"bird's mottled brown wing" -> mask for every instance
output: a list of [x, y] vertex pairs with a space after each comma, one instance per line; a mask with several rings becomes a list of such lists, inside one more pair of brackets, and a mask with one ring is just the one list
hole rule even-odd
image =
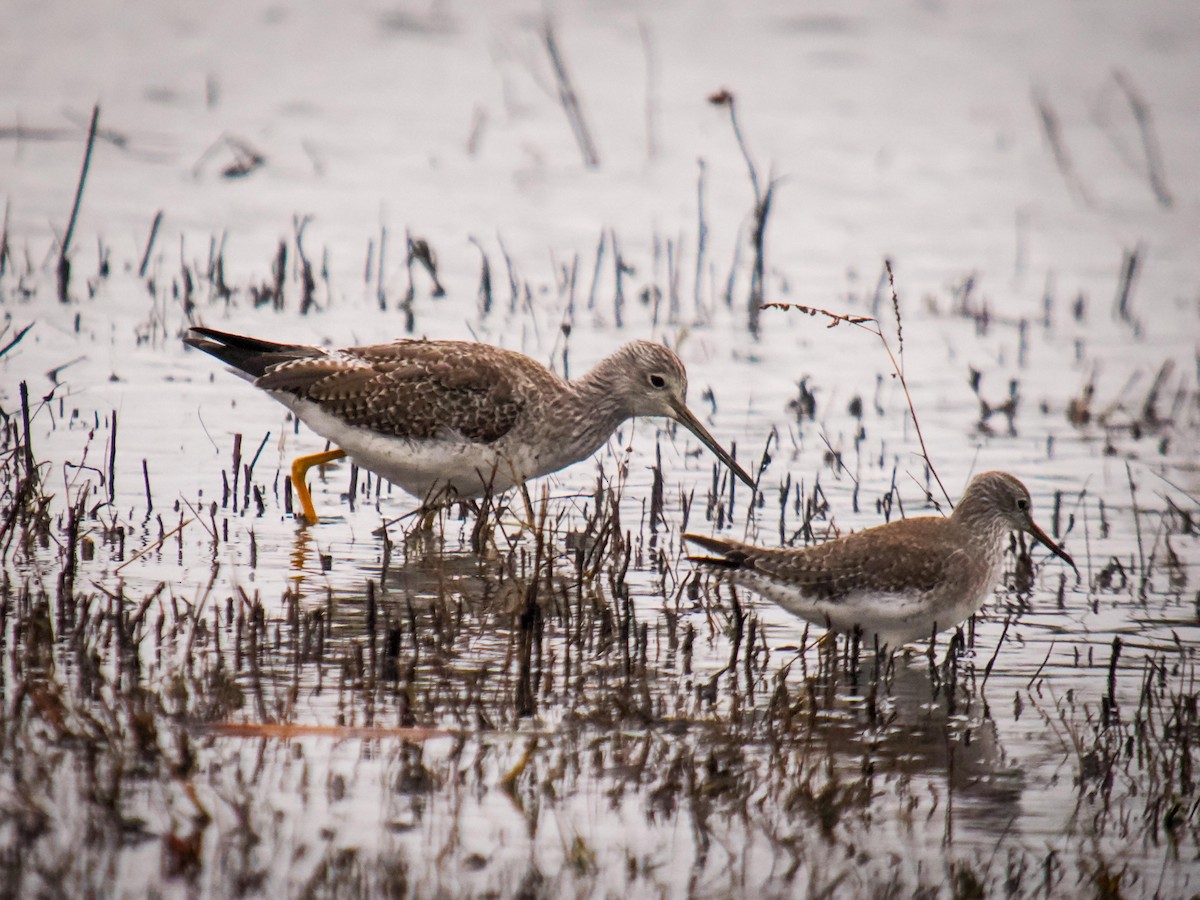
[[857, 591], [887, 593], [929, 591], [967, 572], [974, 563], [970, 559], [935, 551], [937, 532], [942, 523], [935, 518], [916, 518], [866, 530], [814, 547], [792, 551], [750, 551], [745, 566], [794, 585], [813, 596], [833, 600]]
[[527, 380], [537, 377], [537, 364], [520, 355], [485, 345], [453, 342], [403, 341], [392, 344], [352, 348], [313, 358], [286, 362], [270, 369], [255, 382], [263, 389], [290, 393], [320, 405], [328, 413], [339, 417], [349, 424], [400, 437], [433, 438], [453, 433], [475, 442], [491, 443], [509, 432], [527, 405]]

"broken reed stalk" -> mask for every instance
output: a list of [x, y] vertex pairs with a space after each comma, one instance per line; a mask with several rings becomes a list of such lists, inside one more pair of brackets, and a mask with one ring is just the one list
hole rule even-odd
[[237, 499], [240, 476], [242, 454], [241, 453], [241, 448], [243, 437], [240, 432], [234, 434], [233, 440], [232, 457], [232, 490], [234, 510], [237, 511]]
[[278, 244], [276, 254], [271, 267], [273, 281], [270, 296], [274, 311], [282, 311], [284, 307], [284, 289], [287, 273], [287, 244], [281, 239]]
[[[954, 505], [936, 470], [927, 448], [901, 363], [883, 332], [880, 322], [873, 317], [838, 314], [824, 309], [789, 303], [764, 303], [762, 309], [797, 310], [811, 316], [824, 316], [830, 319], [829, 328], [833, 328], [843, 323], [857, 327], [877, 337], [883, 346], [892, 366], [893, 372], [900, 382], [917, 435], [924, 460], [950, 508]], [[893, 307], [897, 320], [897, 337], [901, 343], [899, 352], [901, 361], [903, 356], [901, 319], [898, 299], [895, 290], [890, 261], [886, 264], [893, 297]]]
[[1095, 203], [1089, 191], [1076, 171], [1072, 160], [1063, 138], [1060, 124], [1056, 113], [1042, 93], [1036, 89], [1033, 94], [1033, 101], [1039, 115], [1039, 120], [1057, 167], [1068, 186], [1088, 208], [1094, 208]]
[[632, 268], [626, 264], [621, 253], [615, 229], [610, 229], [610, 240], [614, 263], [614, 277], [615, 283], [613, 301], [614, 323], [618, 329], [623, 327], [623, 311], [625, 303], [624, 286], [624, 278], [625, 274], [634, 272]]
[[1012, 615], [1006, 615], [1001, 635], [989, 660], [985, 667], [982, 680], [979, 687], [981, 695], [985, 689], [988, 680], [993, 670], [993, 668], [1009, 629], [1012, 619]]
[[1145, 160], [1147, 178], [1158, 203], [1165, 208], [1173, 206], [1173, 197], [1166, 185], [1161, 153], [1147, 103], [1133, 84], [1127, 73], [1119, 69], [1113, 72], [1114, 80], [1125, 96], [1139, 129]]
[[1107, 678], [1107, 708], [1110, 715], [1116, 706], [1116, 698], [1115, 694], [1119, 661], [1122, 647], [1122, 642], [1119, 636], [1114, 636], [1112, 643], [1112, 652], [1109, 663]]
[[299, 268], [299, 272], [293, 272], [293, 276], [298, 275], [301, 282], [301, 292], [300, 311], [301, 315], [307, 315], [310, 310], [317, 308], [315, 297], [315, 281], [312, 265], [303, 248], [303, 238], [304, 232], [312, 217], [311, 215], [299, 216], [294, 214], [293, 221], [294, 240], [296, 251], [296, 264]]
[[501, 236], [497, 233], [497, 241], [504, 259], [510, 292], [509, 301], [509, 311], [514, 314], [517, 310], [517, 303], [520, 293], [520, 284], [513, 260]]
[[11, 199], [7, 199], [5, 205], [5, 209], [2, 227], [0, 227], [0, 276], [6, 273], [10, 258], [9, 237], [9, 225], [11, 206]]
[[23, 432], [23, 454], [26, 479], [32, 481], [35, 469], [30, 432], [30, 418], [27, 382], [22, 381], [19, 386]]
[[547, 566], [549, 578], [553, 555], [547, 553], [546, 526], [549, 503], [548, 490], [543, 486], [540, 506], [536, 515], [527, 488], [522, 484], [521, 491], [526, 504], [530, 523], [534, 525], [534, 537], [535, 541], [533, 563], [522, 606], [517, 616], [518, 660], [518, 674], [515, 695], [515, 713], [518, 718], [534, 716], [537, 712], [532, 663], [535, 648], [540, 653], [541, 612], [538, 597], [543, 566]]
[[768, 218], [776, 182], [769, 178], [764, 191], [759, 178], [758, 171], [744, 138], [737, 117], [735, 96], [725, 88], [709, 96], [709, 102], [716, 106], [725, 107], [729, 110], [731, 125], [737, 142], [747, 166], [755, 201], [751, 241], [754, 251], [748, 309], [748, 326], [753, 335], [758, 336], [760, 314], [765, 298], [765, 238]]
[[32, 327], [36, 324], [36, 320], [20, 329], [14, 337], [0, 349], [0, 357], [2, 357], [22, 340]]
[[144, 278], [146, 273], [154, 244], [163, 219], [163, 211], [159, 210], [155, 215], [142, 259], [139, 267], [138, 278]]
[[98, 125], [99, 105], [94, 106], [90, 123], [87, 142], [79, 179], [67, 228], [61, 245], [57, 269], [57, 282], [59, 301], [65, 303], [69, 298], [68, 293], [70, 277], [70, 265], [68, 254], [80, 207], [84, 187], [88, 173]]
[[1132, 251], [1126, 250], [1123, 254], [1121, 270], [1115, 304], [1115, 311], [1120, 320], [1124, 322], [1132, 322], [1129, 306], [1129, 302], [1133, 286], [1141, 261], [1142, 247], [1139, 242]]
[[115, 466], [118, 420], [115, 408], [111, 415], [111, 437], [109, 447], [108, 470], [108, 497], [110, 505], [115, 499]]
[[381, 311], [386, 311], [387, 305], [384, 283], [385, 256], [387, 237], [387, 230], [386, 225], [380, 225], [379, 250], [377, 264], [376, 298]]
[[542, 35], [554, 72], [560, 102], [564, 109], [587, 168], [592, 169], [599, 167], [598, 153], [583, 115], [579, 100], [559, 50], [552, 21], [548, 17], [543, 24]]
[[490, 262], [486, 252], [476, 237], [472, 236], [468, 239], [479, 251], [481, 255], [481, 264], [480, 279], [477, 296], [481, 314], [485, 317], [490, 313], [493, 305], [493, 292]]
[[248, 497], [251, 489], [252, 483], [253, 471], [264, 448], [270, 436], [271, 432], [268, 430], [265, 434], [252, 459], [249, 464], [244, 467], [244, 486], [245, 496]]
[[1129, 462], [1125, 463], [1137, 544], [1139, 563], [1139, 573], [1142, 579], [1143, 591], [1149, 574], [1146, 570], [1146, 560], [1140, 522], [1140, 517], [1136, 494], [1136, 487]]
[[180, 524], [163, 534], [153, 542], [135, 554], [116, 568], [114, 572], [119, 573], [126, 567], [164, 544], [166, 540], [179, 533], [189, 524], [194, 520], [192, 519], [181, 519]]
[[588, 298], [587, 307], [590, 310], [594, 309], [598, 285], [600, 278], [607, 240], [607, 229], [602, 229], [600, 235], [596, 251], [596, 256]]
[[152, 495], [148, 470], [148, 465], [145, 456], [142, 461], [142, 468], [144, 479], [144, 484], [147, 503], [147, 519], [153, 510], [153, 506]]
[[445, 296], [446, 291], [439, 279], [437, 265], [437, 256], [427, 240], [419, 237], [415, 238], [411, 236], [406, 228], [406, 267], [409, 281], [408, 296], [409, 301], [415, 296], [415, 289], [412, 278], [413, 262], [419, 263], [432, 281], [432, 297], [439, 298]]

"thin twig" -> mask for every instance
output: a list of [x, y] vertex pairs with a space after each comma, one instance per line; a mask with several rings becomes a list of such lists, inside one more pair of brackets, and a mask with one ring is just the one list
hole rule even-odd
[[145, 275], [155, 241], [157, 235], [163, 219], [163, 211], [159, 210], [155, 215], [142, 259], [139, 268], [138, 277], [142, 279]]
[[1144, 584], [1147, 577], [1145, 555], [1140, 522], [1139, 512], [1136, 495], [1136, 488], [1129, 463], [1126, 461], [1125, 465], [1131, 500], [1139, 560], [1139, 569]]
[[159, 547], [168, 539], [176, 534], [193, 521], [192, 519], [182, 519], [180, 524], [168, 532], [164, 534], [142, 550], [137, 553], [128, 560], [117, 567], [114, 571], [119, 573], [123, 569], [148, 553]]
[[1115, 304], [1115, 312], [1122, 321], [1134, 324], [1130, 313], [1129, 302], [1133, 285], [1138, 272], [1141, 259], [1142, 248], [1139, 243], [1132, 251], [1128, 250], [1124, 251], [1121, 266], [1121, 270]]
[[[951, 509], [954, 505], [929, 455], [911, 394], [908, 388], [902, 366], [883, 333], [879, 321], [869, 316], [843, 315], [819, 308], [787, 303], [763, 303], [762, 309], [796, 310], [811, 316], [826, 316], [830, 321], [827, 327], [832, 328], [844, 323], [863, 329], [880, 340], [891, 363], [893, 371], [900, 383], [914, 424], [921, 450], [921, 454]], [[897, 319], [897, 335], [901, 337], [900, 313], [889, 261], [887, 265], [893, 296], [893, 306]]]
[[729, 109], [731, 124], [736, 140], [747, 166], [756, 203], [760, 203], [763, 196], [758, 177], [757, 168], [750, 153], [740, 128], [736, 113], [736, 97], [726, 89], [721, 89], [709, 97], [709, 102], [717, 106], [724, 106]]
[[570, 78], [558, 47], [552, 21], [548, 17], [543, 24], [542, 35], [555, 75], [559, 99], [565, 111], [584, 159], [585, 166], [592, 169], [599, 167], [599, 158], [595, 145], [585, 121], [578, 97]]
[[767, 223], [776, 182], [772, 179], [768, 179], [766, 190], [762, 188], [757, 169], [743, 136], [737, 117], [735, 96], [723, 87], [709, 97], [709, 102], [716, 106], [726, 107], [729, 111], [731, 124], [736, 140], [747, 166], [755, 200], [751, 241], [754, 250], [749, 301], [749, 326], [751, 333], [757, 336], [759, 332], [759, 315], [765, 299], [765, 239]]
[[1033, 686], [1041, 674], [1048, 662], [1055, 645], [1055, 640], [1051, 640], [1050, 645], [1047, 650], [1046, 655], [1042, 662], [1026, 684], [1027, 689]]
[[1060, 124], [1057, 115], [1043, 94], [1036, 89], [1033, 94], [1033, 101], [1039, 115], [1039, 119], [1056, 164], [1062, 176], [1068, 185], [1089, 208], [1094, 207], [1095, 203], [1075, 168], [1063, 138]]
[[1012, 617], [1009, 615], [1005, 617], [1003, 630], [992, 655], [985, 667], [984, 671], [983, 678], [980, 684], [980, 692], [982, 693], [986, 687], [987, 682], [992, 672], [994, 664], [997, 658], [1003, 644], [1011, 623]]
[[477, 238], [472, 235], [468, 239], [479, 251], [481, 255], [480, 283], [477, 292], [477, 298], [481, 314], [485, 317], [491, 312], [493, 301], [493, 292], [490, 262], [484, 248]]
[[81, 203], [82, 193], [88, 172], [98, 124], [99, 106], [95, 105], [93, 110], [83, 162], [71, 213], [66, 232], [61, 246], [60, 257], [65, 257], [69, 250]]
[[1145, 160], [1147, 178], [1159, 204], [1165, 208], [1172, 206], [1173, 198], [1166, 184], [1161, 153], [1151, 118], [1148, 105], [1137, 90], [1127, 73], [1118, 69], [1113, 72], [1114, 80], [1125, 96], [1129, 104], [1140, 133]]
[[2, 228], [0, 228], [0, 275], [6, 273], [10, 259], [9, 235], [8, 237], [11, 206], [11, 199], [6, 199], [4, 215]]
[[0, 349], [0, 357], [2, 357], [11, 349], [20, 342], [29, 331], [35, 324], [36, 324], [36, 320], [20, 329], [12, 339]]

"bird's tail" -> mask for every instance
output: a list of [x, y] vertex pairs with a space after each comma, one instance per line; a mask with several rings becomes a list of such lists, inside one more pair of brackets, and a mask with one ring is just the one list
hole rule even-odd
[[211, 355], [252, 379], [260, 377], [272, 366], [289, 360], [309, 358], [321, 353], [320, 349], [299, 345], [278, 343], [203, 327], [192, 327], [184, 339], [185, 343]]
[[742, 545], [737, 542], [688, 533], [683, 535], [684, 539], [699, 546], [704, 549], [719, 556], [687, 556], [689, 561], [726, 569], [734, 570], [751, 567], [749, 557]]

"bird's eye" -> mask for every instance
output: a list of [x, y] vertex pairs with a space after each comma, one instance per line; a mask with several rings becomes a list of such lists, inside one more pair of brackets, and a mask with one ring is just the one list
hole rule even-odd
[[660, 374], [655, 373], [650, 375], [648, 379], [650, 384], [653, 388], [660, 389], [665, 388], [666, 384], [666, 379]]
[[1017, 500], [1017, 506], [1019, 510], [1024, 511], [1028, 510], [1029, 505], [1029, 501], [1025, 498], [1021, 498]]

